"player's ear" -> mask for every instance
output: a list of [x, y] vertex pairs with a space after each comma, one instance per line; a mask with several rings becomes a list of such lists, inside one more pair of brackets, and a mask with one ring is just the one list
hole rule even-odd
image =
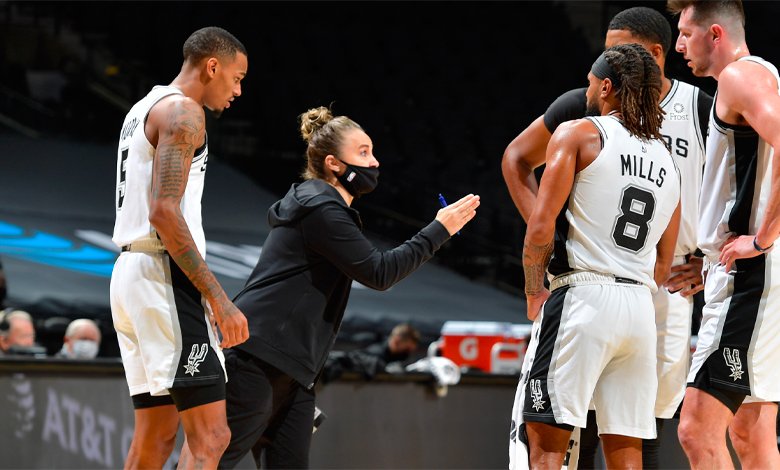
[[217, 59], [213, 57], [212, 57], [207, 60], [206, 65], [206, 70], [208, 74], [210, 77], [214, 77], [216, 74], [219, 63]]
[[600, 91], [600, 95], [602, 99], [605, 99], [609, 94], [613, 88], [612, 80], [608, 78], [604, 78], [606, 79], [602, 80]]
[[720, 25], [716, 23], [710, 27], [709, 32], [712, 38], [713, 43], [718, 43], [724, 36], [724, 28]]
[[659, 44], [653, 44], [649, 52], [650, 52], [654, 59], [658, 62], [658, 59], [664, 57], [665, 53], [664, 52], [664, 48]]

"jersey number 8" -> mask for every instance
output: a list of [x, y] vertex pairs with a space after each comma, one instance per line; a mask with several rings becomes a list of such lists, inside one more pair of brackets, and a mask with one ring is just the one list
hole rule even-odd
[[616, 245], [634, 252], [639, 252], [645, 245], [650, 228], [649, 223], [653, 218], [655, 207], [655, 199], [653, 193], [635, 186], [628, 186], [623, 190], [620, 207], [621, 213], [616, 219], [612, 237]]

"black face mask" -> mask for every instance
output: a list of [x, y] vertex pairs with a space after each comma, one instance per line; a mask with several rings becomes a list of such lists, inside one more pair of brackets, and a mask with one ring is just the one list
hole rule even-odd
[[377, 167], [360, 167], [354, 166], [342, 161], [347, 167], [346, 171], [341, 175], [336, 178], [354, 198], [358, 198], [362, 195], [372, 192], [377, 187], [378, 183], [379, 171]]

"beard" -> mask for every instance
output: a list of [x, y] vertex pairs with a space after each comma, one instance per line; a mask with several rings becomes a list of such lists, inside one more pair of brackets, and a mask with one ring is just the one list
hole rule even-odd
[[586, 108], [585, 115], [586, 117], [595, 116], [600, 116], [601, 114], [600, 110], [597, 103], [592, 102], [589, 100], [586, 104]]
[[694, 76], [699, 77], [706, 77], [710, 76], [709, 70], [710, 68], [711, 62], [707, 62], [703, 64], [695, 64], [691, 61], [691, 71]]

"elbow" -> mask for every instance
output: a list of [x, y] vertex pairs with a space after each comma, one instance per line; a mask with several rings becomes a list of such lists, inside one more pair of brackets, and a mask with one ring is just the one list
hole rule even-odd
[[175, 205], [162, 202], [153, 202], [150, 208], [149, 219], [150, 224], [159, 232], [164, 231], [165, 226], [175, 219], [177, 214], [177, 208]]
[[503, 177], [507, 181], [523, 181], [534, 172], [536, 166], [532, 156], [517, 149], [507, 148], [502, 158], [501, 167]]
[[538, 244], [543, 244], [552, 240], [554, 233], [554, 220], [552, 223], [537, 216], [532, 215], [528, 222], [525, 239], [525, 243]]
[[387, 279], [374, 279], [370, 281], [362, 282], [361, 283], [370, 288], [377, 291], [386, 291], [390, 289], [395, 283]]
[[505, 179], [512, 176], [518, 173], [519, 160], [520, 161], [518, 154], [511, 149], [509, 146], [505, 151], [502, 157], [501, 165], [502, 173]]
[[375, 274], [363, 277], [359, 277], [353, 278], [353, 280], [373, 290], [380, 291], [387, 291], [405, 276], [396, 276], [386, 273], [375, 273]]

